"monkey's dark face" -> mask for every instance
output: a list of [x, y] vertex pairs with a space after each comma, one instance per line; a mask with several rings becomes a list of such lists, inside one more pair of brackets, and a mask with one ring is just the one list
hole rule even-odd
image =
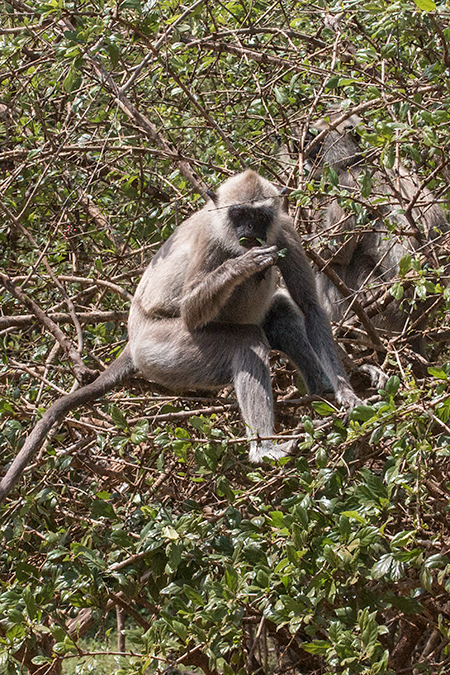
[[[315, 162], [319, 155], [321, 154], [323, 146], [323, 141], [317, 144], [308, 154], [308, 159], [311, 163]], [[307, 148], [309, 144], [313, 141], [317, 134], [317, 133], [314, 134], [308, 131], [305, 137], [305, 148]], [[299, 143], [297, 142], [297, 146], [295, 149], [298, 154], [299, 148]]]
[[265, 246], [267, 239], [269, 230], [273, 223], [275, 214], [274, 209], [269, 206], [264, 206], [254, 207], [250, 205], [245, 205], [241, 206], [231, 206], [228, 210], [228, 214], [231, 224], [235, 231], [238, 240], [241, 246], [248, 249], [257, 246]]

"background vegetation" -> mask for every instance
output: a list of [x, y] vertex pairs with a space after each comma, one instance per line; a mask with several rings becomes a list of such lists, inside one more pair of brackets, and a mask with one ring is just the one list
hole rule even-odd
[[[257, 673], [450, 673], [449, 443], [450, 367], [446, 363], [448, 285], [445, 269], [433, 270], [416, 260], [407, 279], [416, 285], [416, 297], [436, 296], [438, 311], [426, 334], [433, 366], [420, 379], [410, 367], [418, 364], [404, 337], [384, 335], [377, 350], [361, 326], [339, 326], [339, 341], [358, 361], [380, 362], [392, 377], [381, 395], [369, 390], [367, 381], [354, 382], [368, 402], [356, 410], [347, 426], [332, 405], [299, 395], [295, 375], [283, 360], [274, 356], [277, 432], [300, 436], [299, 454], [274, 466], [250, 467], [232, 390], [213, 398], [196, 395], [180, 399], [139, 380], [88, 408], [75, 411], [53, 435], [1, 509], [0, 590], [0, 672], [11, 674], [202, 672], [207, 675]], [[363, 116], [365, 141], [382, 169], [402, 164], [414, 169], [446, 210], [449, 184], [447, 143], [450, 115], [450, 8], [433, 0], [296, 2], [280, 0], [241, 2], [157, 0], [9, 0], [0, 6], [0, 241], [3, 278], [12, 282], [1, 294], [0, 445], [4, 471], [41, 413], [62, 393], [70, 391], [87, 368], [100, 369], [124, 348], [129, 300], [151, 255], [183, 219], [203, 204], [201, 192], [249, 165], [279, 184], [286, 184], [286, 171], [277, 160], [276, 145], [289, 142], [294, 126], [321, 118], [332, 103]], [[298, 227], [308, 233], [308, 210], [320, 193], [338, 190], [330, 177], [316, 182], [304, 172], [301, 152], [289, 205]], [[362, 209], [371, 196], [364, 190], [350, 208]], [[400, 277], [392, 290], [399, 298], [406, 280]], [[45, 313], [37, 317], [32, 299]]]

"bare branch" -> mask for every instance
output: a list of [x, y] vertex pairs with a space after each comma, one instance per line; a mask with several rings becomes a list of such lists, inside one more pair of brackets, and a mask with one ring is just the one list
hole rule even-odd
[[[90, 312], [79, 312], [78, 317], [81, 323], [87, 323], [94, 324], [112, 321], [117, 323], [126, 321], [128, 317], [128, 311], [108, 311], [94, 310]], [[0, 330], [16, 327], [25, 327], [29, 326], [35, 322], [36, 318], [35, 314], [24, 314], [26, 315], [6, 316], [0, 316]], [[46, 315], [48, 319], [55, 323], [68, 323], [72, 322], [72, 317], [69, 313], [51, 312]]]
[[7, 275], [0, 273], [0, 282], [9, 293], [25, 306], [28, 310], [32, 312], [38, 320], [46, 329], [50, 331], [62, 346], [68, 357], [72, 359], [74, 372], [79, 381], [90, 381], [98, 375], [97, 371], [88, 368], [83, 362], [78, 352], [73, 346], [70, 340], [68, 340], [60, 328], [50, 317], [46, 315], [42, 309], [11, 281]]

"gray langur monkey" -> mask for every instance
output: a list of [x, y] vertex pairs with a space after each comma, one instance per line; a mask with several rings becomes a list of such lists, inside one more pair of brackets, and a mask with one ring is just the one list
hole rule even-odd
[[[313, 177], [322, 175], [325, 165], [329, 165], [338, 175], [338, 186], [348, 190], [349, 200], [354, 195], [360, 199], [360, 182], [363, 174], [370, 174], [370, 196], [366, 201], [368, 209], [367, 222], [361, 226], [357, 224], [354, 211], [343, 209], [336, 197], [324, 201], [320, 216], [314, 219], [311, 243], [331, 265], [333, 269], [349, 288], [358, 294], [358, 299], [367, 307], [385, 292], [387, 284], [397, 276], [401, 259], [408, 254], [413, 256], [421, 252], [436, 260], [436, 252], [441, 234], [448, 232], [447, 218], [430, 191], [419, 184], [420, 180], [400, 165], [397, 171], [380, 171], [370, 159], [362, 155], [355, 131], [362, 119], [353, 115], [326, 135], [322, 143], [315, 147], [308, 161]], [[399, 334], [413, 324], [420, 330], [426, 326], [428, 303], [418, 301], [412, 309], [407, 301], [402, 303], [391, 298], [371, 319], [375, 327]], [[319, 298], [331, 321], [340, 322], [349, 310], [349, 303], [324, 273], [317, 273], [317, 279]], [[332, 112], [328, 117], [314, 124], [312, 128], [322, 132], [343, 112]], [[410, 343], [414, 350], [425, 357], [425, 341], [421, 338]], [[412, 298], [412, 293], [408, 292], [404, 298]], [[408, 210], [410, 203], [415, 205]]]
[[[273, 433], [273, 403], [269, 364], [269, 349], [277, 349], [287, 355], [300, 370], [312, 395], [334, 391], [338, 402], [348, 409], [358, 404], [359, 400], [347, 380], [336, 350], [328, 319], [317, 298], [314, 276], [301, 246], [301, 241], [288, 216], [280, 211], [280, 196], [275, 187], [252, 170], [247, 170], [224, 182], [210, 202], [178, 227], [153, 258], [138, 286], [131, 305], [128, 325], [129, 341], [123, 353], [92, 383], [60, 399], [44, 415], [34, 428], [0, 484], [0, 500], [10, 491], [54, 424], [62, 419], [70, 409], [99, 397], [138, 371], [148, 380], [180, 392], [195, 389], [218, 389], [233, 382], [250, 443], [250, 462], [260, 462], [265, 456], [276, 458], [286, 455], [293, 447], [292, 441], [275, 445], [268, 439]], [[280, 288], [277, 267], [283, 278], [286, 288]]]

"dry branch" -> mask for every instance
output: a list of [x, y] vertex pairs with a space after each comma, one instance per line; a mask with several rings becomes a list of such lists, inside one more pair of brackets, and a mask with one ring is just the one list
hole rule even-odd
[[60, 343], [67, 355], [73, 362], [73, 368], [75, 375], [79, 381], [89, 381], [93, 379], [98, 375], [97, 371], [88, 368], [83, 362], [78, 352], [73, 346], [70, 340], [68, 340], [57, 324], [32, 300], [9, 279], [7, 275], [0, 273], [0, 282], [6, 290], [30, 311], [31, 311], [41, 324], [54, 335], [55, 339]]
[[210, 198], [207, 195], [208, 186], [194, 172], [187, 161], [180, 158], [179, 154], [159, 131], [156, 126], [148, 118], [138, 111], [134, 105], [117, 85], [112, 77], [104, 67], [93, 58], [88, 59], [93, 68], [106, 90], [112, 94], [116, 102], [126, 115], [153, 141], [164, 151], [168, 158], [171, 158], [178, 166], [182, 175], [187, 179], [196, 192], [200, 194], [206, 201]]
[[357, 299], [353, 291], [342, 281], [338, 275], [332, 268], [325, 259], [324, 259], [315, 251], [310, 247], [305, 249], [307, 256], [311, 259], [321, 272], [325, 274], [332, 282], [345, 298], [351, 300], [351, 305], [353, 310], [360, 320], [366, 331], [369, 338], [372, 340], [374, 348], [384, 353], [386, 350], [371, 321], [361, 304]]
[[[80, 324], [76, 314], [74, 305], [68, 296], [64, 288], [55, 275], [45, 255], [41, 254], [42, 261], [48, 273], [61, 293], [70, 312], [76, 330], [78, 342], [78, 350], [75, 352], [80, 355], [83, 349], [83, 338]], [[28, 239], [35, 249], [39, 249], [37, 242], [28, 230], [22, 225], [21, 220], [12, 213], [5, 204], [0, 201], [0, 206], [7, 214], [16, 230], [20, 230]], [[80, 370], [81, 377], [84, 371], [86, 376], [92, 380], [92, 376], [88, 374], [79, 356], [74, 357], [74, 362]], [[66, 342], [69, 343], [68, 339], [65, 338]], [[73, 353], [76, 351], [71, 347]]]
[[[95, 324], [112, 321], [113, 322], [126, 322], [128, 317], [128, 311], [108, 311], [94, 310], [89, 312], [78, 312], [78, 317], [81, 323]], [[14, 316], [0, 316], [0, 330], [16, 327], [26, 328], [36, 322], [36, 314], [25, 314]], [[69, 313], [55, 312], [51, 312], [46, 315], [48, 319], [55, 323], [68, 323], [72, 322], [72, 317]]]

